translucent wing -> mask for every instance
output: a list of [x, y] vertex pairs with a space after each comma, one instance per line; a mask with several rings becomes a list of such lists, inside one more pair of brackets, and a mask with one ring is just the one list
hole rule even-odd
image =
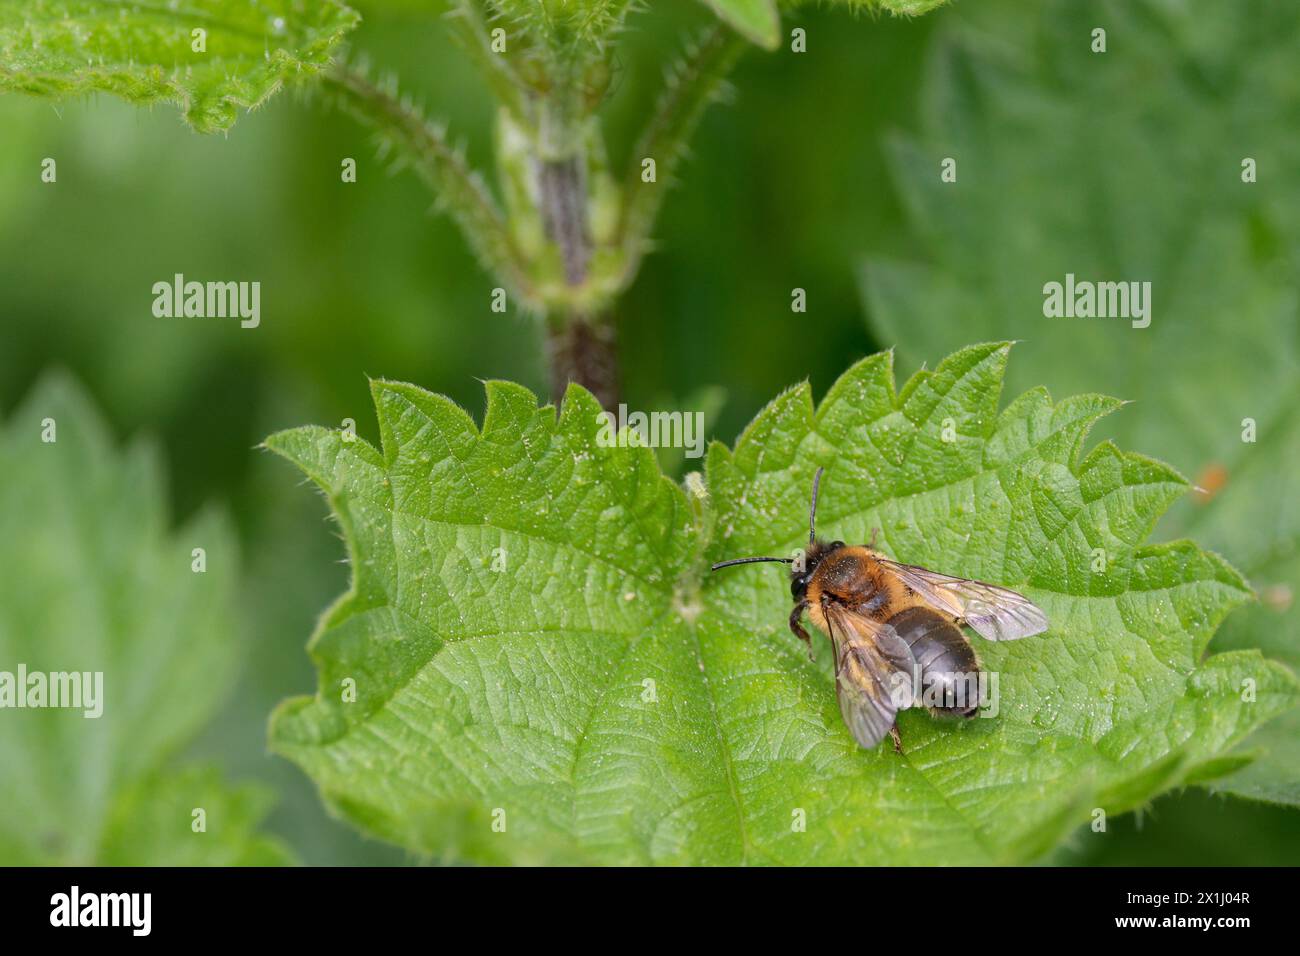
[[843, 605], [826, 603], [824, 611], [835, 654], [836, 685], [837, 697], [843, 719], [855, 740], [864, 748], [872, 749], [886, 736], [893, 725], [898, 711], [911, 706], [914, 699], [916, 665], [909, 646], [893, 629]]
[[903, 564], [879, 557], [879, 562], [915, 591], [926, 602], [961, 619], [985, 639], [993, 641], [1012, 640], [1041, 633], [1049, 628], [1049, 622], [1044, 612], [1020, 593], [992, 584], [945, 575], [922, 567]]

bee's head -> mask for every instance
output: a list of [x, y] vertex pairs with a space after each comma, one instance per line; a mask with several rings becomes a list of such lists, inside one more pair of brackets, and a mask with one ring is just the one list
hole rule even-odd
[[805, 553], [792, 561], [791, 574], [791, 595], [797, 602], [804, 599], [807, 589], [821, 561], [830, 553], [845, 546], [844, 542], [838, 541], [828, 543], [820, 539], [814, 539]]
[[796, 601], [803, 600], [817, 566], [823, 557], [836, 549], [844, 546], [843, 542], [833, 542], [829, 544], [816, 538], [815, 533], [815, 519], [818, 491], [822, 471], [819, 467], [814, 477], [809, 523], [809, 544], [807, 550], [801, 555], [791, 558], [765, 557], [739, 558], [712, 565], [712, 570], [734, 565], [762, 562], [778, 562], [791, 564], [791, 592]]

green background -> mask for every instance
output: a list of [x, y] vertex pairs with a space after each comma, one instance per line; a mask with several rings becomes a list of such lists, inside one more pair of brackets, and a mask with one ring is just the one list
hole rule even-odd
[[[479, 379], [502, 377], [547, 392], [539, 329], [529, 317], [489, 311], [493, 279], [480, 270], [450, 221], [426, 213], [431, 199], [411, 174], [390, 175], [355, 122], [292, 93], [241, 119], [229, 134], [203, 137], [186, 129], [174, 109], [139, 110], [105, 97], [56, 105], [11, 95], [0, 99], [0, 322], [0, 409], [9, 412], [47, 368], [65, 367], [88, 387], [119, 436], [152, 432], [166, 450], [173, 518], [180, 523], [210, 501], [225, 505], [236, 520], [245, 565], [237, 604], [247, 653], [237, 691], [192, 749], [238, 779], [260, 778], [280, 796], [268, 823], [307, 864], [402, 862], [403, 853], [362, 838], [328, 817], [301, 772], [265, 751], [265, 719], [274, 703], [315, 686], [304, 645], [318, 613], [347, 585], [342, 545], [323, 520], [326, 508], [287, 465], [254, 448], [271, 431], [307, 422], [336, 424], [351, 416], [366, 437], [375, 438], [366, 375], [408, 380], [449, 395], [478, 417], [484, 404]], [[861, 266], [870, 258], [926, 259], [937, 237], [915, 227], [891, 163], [891, 141], [921, 133], [926, 84], [945, 39], [962, 28], [980, 30], [1011, 51], [1030, 41], [1038, 5], [962, 3], [910, 22], [811, 8], [785, 20], [808, 30], [808, 53], [750, 51], [734, 76], [731, 101], [708, 112], [655, 232], [659, 246], [618, 308], [625, 399], [632, 408], [679, 407], [705, 386], [721, 386], [727, 396], [712, 433], [729, 442], [769, 397], [806, 377], [819, 395], [855, 358], [897, 345], [907, 361], [909, 341], [881, 336], [860, 290]], [[1195, 791], [1163, 798], [1142, 815], [1115, 822], [1104, 836], [1081, 831], [1056, 861], [1093, 864], [1288, 863], [1300, 858], [1300, 816], [1294, 811]], [[352, 40], [440, 117], [479, 167], [490, 166], [492, 104], [469, 64], [434, 17], [386, 12], [358, 3], [367, 18]], [[614, 164], [621, 164], [658, 86], [663, 54], [710, 14], [683, 0], [637, 15], [617, 54], [618, 70], [604, 122]], [[160, 320], [151, 316], [151, 285], [178, 272], [197, 277], [261, 281], [262, 327], [243, 331], [234, 320]], [[1094, 349], [1081, 359], [1063, 350], [1038, 356], [1026, 371], [1059, 395], [1111, 382]], [[1041, 193], [1045, 217], [1059, 190], [1089, 188], [1047, 177], [1022, 184]], [[1299, 55], [1295, 33], [1264, 32], [1249, 41]], [[1159, 188], [1159, 169], [1144, 164], [1134, 171], [1133, 194]], [[1072, 92], [1048, 71], [1043, 92], [1068, 103]], [[808, 315], [791, 315], [790, 290], [807, 289]], [[968, 340], [1019, 334], [1025, 318], [1003, 330], [982, 328]], [[1206, 463], [1190, 451], [1174, 464], [1194, 477]], [[359, 182], [340, 182], [342, 158], [357, 158]], [[58, 183], [39, 181], [44, 156], [58, 161]], [[1074, 149], [1105, 154], [1108, 142], [1081, 136]], [[1227, 78], [1210, 76], [1197, 88], [1211, 101]], [[1138, 211], [1124, 225], [1140, 235], [1147, 222]], [[1016, 214], [1032, 217], [1036, 202], [1021, 201]], [[968, 295], [988, 295], [977, 275]]]

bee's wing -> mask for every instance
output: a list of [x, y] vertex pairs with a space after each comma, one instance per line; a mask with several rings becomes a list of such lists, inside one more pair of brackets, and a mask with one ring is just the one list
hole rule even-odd
[[828, 603], [824, 609], [829, 632], [834, 647], [837, 697], [843, 719], [855, 740], [864, 748], [873, 749], [894, 726], [897, 712], [913, 705], [916, 664], [908, 644], [891, 628], [847, 607]]
[[911, 588], [926, 602], [963, 620], [983, 638], [993, 641], [1005, 641], [1040, 634], [1050, 626], [1044, 612], [1024, 596], [1012, 590], [983, 582], [949, 576], [917, 566], [903, 564], [879, 557], [879, 562]]

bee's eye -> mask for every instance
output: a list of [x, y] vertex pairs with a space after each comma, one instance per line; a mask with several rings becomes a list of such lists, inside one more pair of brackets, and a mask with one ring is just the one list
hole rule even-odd
[[806, 590], [809, 577], [805, 574], [792, 577], [791, 586], [791, 592], [793, 597], [800, 598]]
[[832, 542], [831, 547], [833, 549], [838, 549], [846, 547], [845, 542], [838, 540]]

